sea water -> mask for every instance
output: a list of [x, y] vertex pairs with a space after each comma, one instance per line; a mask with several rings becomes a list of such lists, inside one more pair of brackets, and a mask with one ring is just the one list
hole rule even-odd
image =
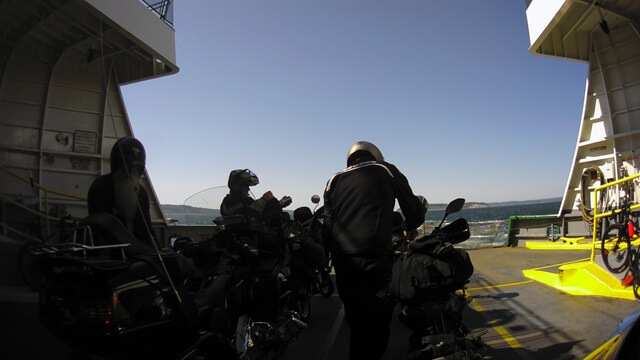
[[[459, 218], [464, 218], [468, 221], [470, 229], [471, 237], [459, 246], [467, 248], [506, 246], [508, 239], [508, 221], [510, 216], [551, 215], [556, 215], [560, 208], [560, 202], [550, 202], [548, 203], [541, 203], [521, 205], [503, 206], [495, 206], [483, 208], [466, 208], [457, 213], [452, 214], [447, 217], [445, 224], [453, 221]], [[435, 226], [439, 225], [444, 215], [444, 210], [433, 210], [426, 213], [424, 225], [417, 230], [421, 233], [429, 233]]]
[[[506, 245], [508, 241], [508, 221], [510, 216], [549, 215], [554, 215], [558, 213], [560, 206], [560, 202], [505, 206], [494, 206], [483, 208], [466, 208], [457, 213], [452, 214], [447, 217], [445, 224], [462, 217], [469, 221], [471, 237], [459, 246], [466, 248], [487, 247], [497, 247]], [[194, 225], [213, 224], [212, 220], [219, 215], [219, 210], [191, 208], [188, 213], [181, 213], [180, 211], [168, 212], [169, 209], [165, 209], [165, 214], [169, 217], [179, 220], [180, 224], [190, 224]], [[426, 213], [424, 225], [419, 228], [420, 234], [430, 233], [432, 229], [440, 223], [444, 214], [444, 210], [430, 210]], [[201, 210], [200, 213], [194, 210]]]

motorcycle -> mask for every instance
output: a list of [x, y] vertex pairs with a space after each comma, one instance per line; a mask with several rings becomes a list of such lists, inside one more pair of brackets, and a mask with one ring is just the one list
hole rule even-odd
[[[310, 303], [311, 289], [297, 276], [294, 261], [302, 231], [301, 224], [288, 218], [288, 213], [282, 212], [280, 221], [275, 222], [273, 215], [267, 225], [241, 215], [218, 216], [214, 221], [221, 230], [208, 239], [198, 243], [190, 251], [197, 268], [205, 274], [201, 286], [205, 288], [215, 287], [218, 282], [224, 282], [224, 296], [214, 309], [212, 317], [213, 329], [230, 343], [239, 359], [278, 359], [306, 326], [310, 316]], [[209, 192], [198, 196], [207, 198], [206, 203], [220, 203], [221, 195], [214, 195], [222, 188], [213, 188]]]
[[466, 252], [452, 246], [467, 240], [470, 236], [468, 222], [463, 218], [458, 219], [443, 227], [444, 222], [448, 215], [460, 211], [464, 205], [465, 199], [457, 199], [448, 204], [443, 219], [430, 234], [419, 237], [408, 237], [401, 232], [394, 232], [394, 246], [396, 252], [390, 288], [390, 292], [400, 304], [399, 321], [412, 330], [410, 338], [410, 351], [404, 359], [482, 359], [476, 351], [482, 347], [481, 337], [487, 330], [470, 331], [463, 322], [462, 313], [467, 304], [465, 286], [473, 272], [473, 266]]
[[331, 296], [335, 292], [335, 287], [331, 275], [331, 255], [324, 247], [321, 230], [322, 225], [321, 220], [323, 211], [323, 207], [318, 208], [320, 197], [317, 195], [313, 195], [310, 200], [317, 206], [312, 210], [307, 207], [303, 207], [297, 208], [294, 212], [294, 220], [300, 222], [303, 228], [304, 243], [300, 245], [305, 248], [299, 267], [301, 272], [306, 274], [305, 278], [311, 283], [314, 293], [318, 293], [325, 297]]
[[53, 245], [46, 244], [29, 247], [41, 276], [39, 295], [39, 317], [49, 332], [69, 345], [71, 358], [80, 359], [130, 359], [155, 357], [169, 359], [211, 359], [225, 353], [231, 354], [230, 346], [220, 336], [209, 329], [212, 305], [222, 292], [221, 286], [204, 288], [196, 292], [189, 291], [184, 285], [194, 270], [192, 263], [179, 253], [162, 253], [135, 238], [118, 219], [108, 214], [95, 214], [82, 219], [72, 234], [72, 241]]

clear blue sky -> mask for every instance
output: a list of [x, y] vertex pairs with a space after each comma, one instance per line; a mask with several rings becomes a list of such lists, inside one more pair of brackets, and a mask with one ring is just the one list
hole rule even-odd
[[261, 183], [253, 189], [257, 195], [271, 189], [277, 197], [290, 194], [294, 200], [292, 208], [310, 204], [311, 194], [321, 194], [329, 176], [345, 167], [347, 150], [357, 140], [368, 140], [379, 146], [386, 160], [396, 165], [407, 177], [415, 193], [424, 195], [431, 203], [445, 203], [456, 197], [485, 202], [538, 199], [563, 196], [577, 139], [588, 64], [536, 56], [528, 53], [529, 41], [524, 0], [443, 1], [403, 0], [302, 1], [298, 0], [248, 1], [178, 0], [174, 3], [178, 74], [122, 87], [126, 106], [135, 134], [147, 148], [148, 170], [161, 204], [181, 204], [187, 197], [203, 189], [226, 184], [230, 169], [249, 168], [259, 175]]

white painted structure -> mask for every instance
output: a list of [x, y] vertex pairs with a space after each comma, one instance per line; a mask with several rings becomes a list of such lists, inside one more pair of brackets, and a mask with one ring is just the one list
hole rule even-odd
[[[585, 89], [584, 104], [574, 158], [569, 174], [559, 216], [580, 212], [582, 204], [587, 208], [591, 207], [593, 189], [604, 181], [608, 182], [638, 173], [640, 165], [639, 151], [640, 147], [640, 0], [535, 0], [528, 1], [527, 16], [532, 54], [589, 62], [589, 71]], [[635, 200], [640, 199], [640, 194], [636, 193]]]
[[[85, 198], [93, 179], [109, 171], [109, 156], [112, 146], [118, 138], [134, 134], [119, 87], [124, 84], [176, 73], [175, 37], [171, 22], [172, 0], [5, 0], [0, 3], [0, 225], [0, 234], [13, 237], [47, 237], [51, 232], [51, 226], [64, 216], [82, 217], [87, 215]], [[166, 224], [151, 183], [146, 176], [142, 181], [151, 196], [151, 214], [154, 223], [163, 228]]]

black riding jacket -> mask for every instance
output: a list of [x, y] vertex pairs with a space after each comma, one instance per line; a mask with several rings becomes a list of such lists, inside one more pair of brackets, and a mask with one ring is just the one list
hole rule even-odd
[[[92, 183], [88, 192], [87, 202], [89, 215], [100, 213], [107, 213], [116, 216], [123, 224], [127, 223], [121, 214], [118, 213], [116, 202], [113, 173], [110, 173], [99, 177]], [[134, 236], [148, 245], [152, 246], [151, 240], [157, 242], [152, 231], [152, 224], [150, 214], [150, 205], [148, 193], [140, 184], [136, 189], [138, 208], [134, 222], [134, 228], [132, 232]]]
[[367, 254], [392, 255], [392, 235], [394, 206], [396, 198], [404, 215], [406, 230], [413, 230], [423, 223], [426, 210], [414, 194], [405, 176], [392, 164], [385, 162], [366, 161], [349, 167], [333, 176], [328, 182], [324, 194], [324, 223], [323, 227], [325, 239], [334, 256]]

